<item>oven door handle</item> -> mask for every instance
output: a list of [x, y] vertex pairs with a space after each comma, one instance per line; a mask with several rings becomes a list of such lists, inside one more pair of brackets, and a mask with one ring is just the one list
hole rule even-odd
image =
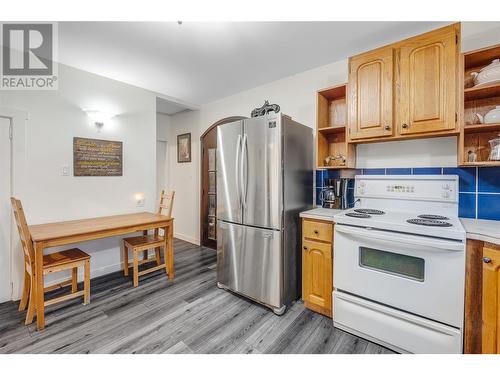
[[398, 243], [415, 245], [419, 247], [429, 248], [430, 247], [440, 250], [455, 251], [464, 251], [464, 242], [434, 239], [426, 237], [417, 237], [393, 232], [389, 233], [384, 231], [354, 227], [339, 224], [335, 224], [335, 230], [338, 232], [347, 234], [353, 236], [376, 239], [392, 243], [396, 242]]

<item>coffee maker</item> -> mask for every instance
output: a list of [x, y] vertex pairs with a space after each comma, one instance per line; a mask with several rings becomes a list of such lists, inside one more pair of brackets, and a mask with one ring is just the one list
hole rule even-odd
[[341, 209], [346, 209], [349, 207], [348, 192], [348, 187], [350, 182], [353, 178], [340, 178], [336, 179], [330, 178], [324, 179], [324, 189], [320, 193], [320, 199], [322, 203], [322, 207], [326, 208]]

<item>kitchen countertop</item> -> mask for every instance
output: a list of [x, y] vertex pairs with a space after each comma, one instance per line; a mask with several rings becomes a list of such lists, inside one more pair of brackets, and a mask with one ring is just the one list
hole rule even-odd
[[470, 239], [482, 241], [500, 245], [500, 221], [492, 220], [461, 218], [462, 225], [467, 233], [467, 239]]
[[306, 211], [300, 213], [300, 217], [321, 220], [332, 221], [333, 223], [333, 216], [343, 211], [339, 209], [332, 209], [319, 207], [317, 208]]
[[[470, 239], [482, 241], [500, 245], [500, 221], [492, 220], [461, 218], [461, 222], [467, 234], [467, 239]], [[342, 211], [338, 209], [331, 209], [319, 207], [307, 211], [301, 212], [300, 217], [320, 220], [333, 221], [333, 216]]]

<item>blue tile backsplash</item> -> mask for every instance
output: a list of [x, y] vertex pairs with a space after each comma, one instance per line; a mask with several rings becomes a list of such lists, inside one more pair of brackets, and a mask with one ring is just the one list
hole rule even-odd
[[387, 175], [411, 175], [412, 173], [412, 169], [410, 168], [388, 168], [385, 170]]
[[478, 184], [478, 192], [483, 193], [483, 192], [494, 193], [500, 193], [500, 167], [493, 167], [491, 168], [480, 168], [478, 172], [479, 173]]
[[[393, 175], [416, 174], [414, 175], [431, 174], [453, 174], [459, 176], [459, 217], [495, 220], [500, 220], [500, 167], [488, 167], [440, 168], [432, 167], [430, 168], [388, 168], [358, 169], [354, 170], [355, 174], [378, 175], [382, 174]], [[323, 183], [324, 178], [335, 178], [339, 177], [340, 172], [335, 170], [316, 170], [316, 201], [317, 205], [322, 204], [319, 198]]]

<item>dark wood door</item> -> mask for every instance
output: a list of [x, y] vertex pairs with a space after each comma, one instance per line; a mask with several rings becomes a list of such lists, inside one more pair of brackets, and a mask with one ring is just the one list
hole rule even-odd
[[201, 180], [200, 225], [200, 245], [216, 249], [217, 244], [217, 222], [216, 211], [217, 203], [216, 169], [217, 127], [220, 125], [244, 119], [247, 117], [235, 116], [220, 120], [213, 124], [200, 138], [201, 150]]
[[215, 161], [217, 142], [216, 137], [217, 127], [212, 127], [201, 140], [201, 158], [202, 156], [201, 165], [202, 180], [201, 186], [202, 190], [201, 195], [201, 245], [216, 249], [216, 159]]

